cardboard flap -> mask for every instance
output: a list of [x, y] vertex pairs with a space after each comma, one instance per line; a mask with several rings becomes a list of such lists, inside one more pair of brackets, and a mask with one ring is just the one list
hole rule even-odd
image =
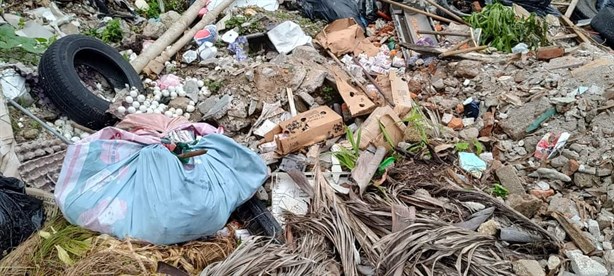
[[[386, 131], [391, 138], [392, 142], [395, 146], [403, 140], [406, 125], [401, 120], [393, 109], [389, 106], [377, 107], [373, 112], [361, 126], [361, 130], [360, 149], [366, 149], [371, 142], [376, 146], [382, 146], [388, 149], [392, 148], [387, 142], [381, 130], [380, 123], [383, 124]], [[357, 131], [355, 135], [359, 134]]]
[[353, 18], [346, 18], [340, 19], [334, 21], [328, 25], [316, 36], [316, 40], [325, 48], [330, 50], [334, 55], [339, 56], [348, 53], [354, 52], [359, 42], [363, 41], [365, 38], [362, 28], [355, 22]]
[[341, 95], [344, 101], [348, 106], [352, 117], [360, 116], [369, 114], [377, 107], [364, 93], [348, 83], [345, 78], [342, 77], [342, 72], [336, 66], [332, 70], [335, 80], [339, 94]]
[[289, 120], [280, 123], [281, 133], [275, 137], [278, 153], [283, 154], [287, 154], [316, 143], [339, 136], [345, 133], [342, 117], [327, 106], [323, 106], [301, 113]]

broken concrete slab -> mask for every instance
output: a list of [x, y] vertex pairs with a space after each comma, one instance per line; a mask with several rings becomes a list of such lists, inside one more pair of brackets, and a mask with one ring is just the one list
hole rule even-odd
[[516, 194], [510, 194], [506, 201], [507, 205], [524, 215], [528, 218], [531, 218], [535, 216], [543, 204], [542, 200], [532, 195], [526, 194], [522, 195]]
[[526, 136], [525, 130], [534, 120], [552, 106], [549, 101], [545, 96], [537, 100], [525, 103], [522, 107], [513, 107], [507, 114], [507, 118], [503, 120], [499, 123], [503, 130], [507, 134], [515, 140], [520, 140]]
[[538, 261], [534, 260], [518, 260], [513, 263], [513, 268], [516, 275], [521, 276], [544, 276], [546, 275], [544, 270], [541, 266]]
[[496, 174], [499, 180], [504, 187], [512, 194], [526, 194], [525, 189], [520, 178], [517, 174], [518, 174], [517, 170], [511, 165], [507, 165], [496, 170]]
[[608, 275], [608, 271], [605, 266], [585, 255], [581, 251], [577, 250], [573, 250], [565, 252], [566, 256], [571, 260], [571, 265], [573, 272], [580, 276], [604, 276]]

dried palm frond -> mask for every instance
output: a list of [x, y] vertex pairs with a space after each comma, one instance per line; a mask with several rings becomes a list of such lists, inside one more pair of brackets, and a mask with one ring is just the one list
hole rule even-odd
[[[318, 250], [318, 245], [314, 243], [303, 244], [300, 248], [306, 247], [302, 252], [291, 250], [288, 246], [277, 244], [272, 241], [262, 237], [252, 237], [242, 242], [240, 246], [224, 260], [210, 265], [203, 270], [201, 276], [212, 275], [269, 275], [274, 274], [297, 275], [332, 275], [327, 268], [335, 262], [330, 262], [330, 257], [326, 255], [326, 250]], [[325, 242], [321, 238], [319, 242]]]
[[378, 264], [379, 275], [450, 275], [450, 270], [459, 275], [476, 275], [481, 276], [504, 275], [513, 275], [510, 271], [510, 262], [500, 258], [503, 254], [493, 237], [479, 234], [475, 232], [431, 220], [416, 219], [415, 223], [400, 231], [389, 235], [383, 238], [378, 246], [383, 248], [384, 252], [380, 257]]

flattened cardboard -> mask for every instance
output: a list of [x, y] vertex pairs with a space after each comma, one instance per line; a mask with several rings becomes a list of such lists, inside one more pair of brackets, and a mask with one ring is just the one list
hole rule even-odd
[[[385, 106], [376, 108], [361, 126], [361, 130], [360, 149], [366, 149], [369, 145], [371, 143], [376, 146], [382, 146], [387, 149], [391, 149], [391, 147], [387, 142], [380, 128], [380, 122], [383, 124], [386, 131], [391, 138], [393, 145], [395, 146], [403, 140], [405, 129], [406, 131], [406, 125], [401, 120], [393, 109], [389, 106]], [[355, 139], [357, 139], [358, 131], [355, 131]]]
[[408, 83], [400, 76], [395, 72], [391, 70], [389, 77], [391, 85], [392, 97], [394, 105], [395, 105], [394, 110], [401, 118], [405, 116], [411, 109], [413, 104], [413, 101], [411, 97], [411, 93], [409, 90]]
[[301, 113], [289, 120], [279, 123], [282, 132], [274, 138], [278, 147], [277, 152], [280, 154], [287, 154], [321, 141], [339, 136], [345, 133], [342, 117], [327, 106], [323, 106]]
[[332, 70], [334, 76], [338, 91], [349, 108], [350, 114], [354, 117], [370, 114], [377, 106], [370, 100], [366, 94], [360, 91], [346, 81], [346, 78], [342, 78], [343, 74], [336, 66]]
[[330, 50], [334, 54], [338, 56], [349, 53], [361, 53], [363, 52], [370, 56], [377, 54], [378, 50], [370, 41], [366, 40], [363, 30], [352, 18], [346, 18], [340, 19], [334, 21], [325, 27], [316, 37], [316, 41], [325, 48]]

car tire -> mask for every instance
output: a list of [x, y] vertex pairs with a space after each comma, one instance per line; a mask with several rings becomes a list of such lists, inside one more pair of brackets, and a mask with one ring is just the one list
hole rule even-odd
[[606, 44], [614, 48], [614, 7], [610, 6], [606, 6], [600, 10], [597, 14], [591, 21], [591, 26], [595, 31], [599, 32], [600, 36], [604, 39]]
[[595, 0], [579, 0], [577, 4], [576, 8], [574, 12], [579, 18], [584, 19], [590, 19], [594, 17], [595, 17], [598, 12], [596, 7], [597, 1]]
[[124, 88], [126, 84], [143, 92], [143, 85], [139, 76], [129, 63], [116, 50], [97, 39], [82, 35], [68, 35], [54, 42], [45, 52], [41, 58], [38, 69], [45, 95], [49, 98], [56, 108], [70, 119], [83, 126], [96, 130], [112, 125], [118, 121], [116, 117], [107, 112], [111, 102], [97, 96], [82, 83], [76, 69], [76, 65], [85, 65], [103, 76], [113, 88]]

